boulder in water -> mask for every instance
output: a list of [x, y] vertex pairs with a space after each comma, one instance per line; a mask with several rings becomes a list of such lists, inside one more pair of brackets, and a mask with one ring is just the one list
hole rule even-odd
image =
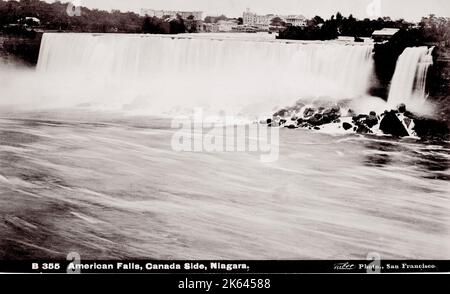
[[342, 127], [345, 129], [343, 130], [348, 130], [352, 128], [353, 127], [350, 123], [344, 122], [342, 125]]
[[323, 116], [324, 115], [317, 113], [313, 115], [308, 121], [311, 125], [316, 126], [318, 126], [324, 124], [323, 117]]
[[330, 108], [324, 110], [322, 114], [322, 120], [324, 124], [333, 122], [334, 121], [340, 118], [340, 107], [338, 106], [334, 106]]
[[397, 109], [399, 113], [405, 113], [406, 111], [406, 105], [403, 103], [402, 103], [398, 105]]
[[361, 122], [369, 117], [368, 115], [364, 114], [360, 114], [358, 115], [354, 115], [352, 118], [353, 121], [356, 122]]
[[365, 124], [361, 124], [357, 126], [356, 133], [361, 134], [371, 134], [373, 133], [371, 129], [367, 126]]
[[375, 112], [373, 110], [365, 120], [364, 122], [365, 124], [368, 128], [372, 128], [379, 123], [378, 118]]
[[385, 112], [382, 119], [380, 123], [380, 130], [385, 134], [391, 135], [395, 137], [400, 137], [409, 136], [409, 134], [402, 123], [399, 119], [396, 114], [396, 111], [393, 110], [389, 112]]
[[303, 115], [304, 118], [308, 118], [312, 116], [313, 116], [316, 111], [314, 108], [306, 108], [303, 114]]

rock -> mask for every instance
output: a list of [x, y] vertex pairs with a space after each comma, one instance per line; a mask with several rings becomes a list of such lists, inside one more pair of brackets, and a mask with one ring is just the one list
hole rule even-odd
[[303, 122], [298, 125], [298, 126], [302, 128], [307, 128], [311, 126], [306, 122]]
[[340, 108], [337, 106], [333, 106], [333, 107], [326, 109], [323, 112], [323, 117], [322, 119], [324, 124], [334, 122], [332, 121], [337, 120], [340, 116]]
[[373, 133], [371, 129], [365, 125], [364, 124], [360, 124], [360, 126], [359, 124], [356, 130], [356, 133], [361, 134], [369, 134]]
[[441, 141], [450, 139], [450, 131], [449, 127], [446, 122], [440, 121], [434, 119], [426, 118], [417, 118], [413, 120], [415, 125], [413, 128], [417, 135], [419, 137], [423, 139]]
[[273, 117], [285, 117], [287, 115], [288, 111], [287, 109], [282, 109], [273, 114]]
[[320, 130], [320, 127], [317, 126], [312, 129], [316, 130]]
[[323, 113], [325, 114], [334, 113], [339, 113], [340, 111], [340, 107], [336, 105], [334, 106], [333, 106], [329, 108], [325, 109]]
[[369, 116], [365, 114], [358, 114], [360, 115], [356, 115], [352, 117], [352, 120], [355, 122], [359, 122], [368, 118]]
[[279, 124], [281, 125], [286, 124], [287, 120], [285, 119], [280, 119]]
[[367, 127], [371, 128], [378, 124], [379, 123], [378, 120], [376, 113], [372, 111], [369, 115], [365, 120], [364, 122]]
[[323, 115], [321, 114], [317, 113], [313, 115], [308, 121], [311, 125], [315, 126], [322, 125], [324, 123], [323, 120]]
[[293, 124], [291, 124], [286, 127], [289, 129], [295, 129], [299, 127]]
[[406, 105], [403, 103], [402, 103], [398, 105], [397, 109], [399, 113], [405, 113], [406, 111]]
[[348, 130], [352, 128], [353, 127], [350, 123], [344, 122], [342, 125], [342, 127], [345, 129], [343, 130]]
[[380, 123], [380, 129], [384, 134], [388, 134], [393, 136], [396, 137], [400, 137], [409, 136], [409, 134], [397, 116], [395, 111], [391, 111], [389, 112], [385, 112], [383, 117]]
[[306, 108], [303, 114], [303, 115], [304, 118], [308, 118], [312, 116], [313, 116], [316, 111], [314, 108]]

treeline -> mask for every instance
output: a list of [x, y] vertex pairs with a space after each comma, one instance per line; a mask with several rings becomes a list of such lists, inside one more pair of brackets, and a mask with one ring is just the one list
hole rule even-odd
[[26, 18], [34, 17], [40, 20], [39, 28], [43, 30], [49, 30], [79, 32], [106, 33], [169, 33], [174, 34], [178, 33], [191, 32], [194, 30], [193, 25], [189, 26], [189, 20], [187, 24], [180, 18], [163, 20], [155, 18], [144, 17], [132, 12], [122, 12], [115, 10], [110, 12], [96, 9], [89, 9], [85, 7], [74, 7], [67, 3], [56, 2], [50, 3], [38, 0], [27, 0], [11, 1], [0, 1], [0, 26], [4, 33], [16, 33], [26, 35], [31, 31], [29, 26], [24, 26], [25, 22], [21, 23], [19, 22]]
[[393, 20], [388, 17], [380, 18], [373, 20], [369, 19], [359, 20], [350, 15], [349, 17], [345, 17], [340, 13], [338, 13], [326, 21], [319, 16], [314, 17], [313, 19], [309, 20], [306, 27], [289, 27], [281, 31], [278, 38], [283, 39], [310, 40], [328, 40], [335, 39], [340, 36], [352, 36], [357, 38], [370, 37], [375, 30], [380, 30], [384, 28], [397, 28], [408, 33], [407, 39], [415, 38], [417, 43], [440, 43], [441, 46], [450, 46], [450, 20], [447, 18], [441, 18], [431, 15], [422, 19], [420, 23], [411, 23], [401, 19], [397, 20]]
[[0, 30], [4, 36], [0, 50], [0, 55], [6, 58], [15, 56], [32, 65], [37, 64], [42, 33], [46, 31], [77, 32], [104, 33], [144, 33], [175, 34], [187, 32], [197, 32], [196, 22], [190, 19], [184, 20], [180, 17], [159, 19], [154, 17], [142, 17], [135, 13], [115, 11], [109, 12], [102, 10], [71, 6], [67, 3], [56, 2], [52, 3], [36, 0], [0, 1]]
[[39, 19], [41, 27], [46, 30], [55, 30], [81, 32], [139, 32], [142, 27], [143, 19], [137, 14], [130, 12], [124, 13], [117, 11], [110, 12], [94, 9], [91, 10], [84, 7], [70, 7], [68, 3], [63, 3], [59, 2], [49, 3], [37, 0], [22, 0], [18, 2], [14, 1], [0, 2], [0, 24], [4, 27], [8, 27], [12, 24], [16, 24], [21, 19], [28, 17], [35, 17]]
[[158, 34], [170, 34], [189, 33], [193, 33], [198, 32], [197, 23], [193, 18], [189, 18], [185, 20], [182, 17], [178, 16], [175, 18], [169, 18], [162, 19], [155, 17], [145, 17], [143, 23], [141, 33]]

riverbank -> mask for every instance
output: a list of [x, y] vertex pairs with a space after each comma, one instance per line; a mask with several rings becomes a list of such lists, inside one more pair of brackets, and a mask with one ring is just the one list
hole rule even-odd
[[439, 105], [439, 107], [436, 112], [436, 116], [441, 120], [446, 121], [450, 127], [450, 47], [436, 47], [433, 56], [434, 61], [434, 65], [430, 69], [427, 79], [427, 82], [429, 95], [428, 99], [433, 102]]
[[32, 66], [36, 65], [38, 60], [41, 41], [43, 33], [35, 33], [31, 35], [27, 36], [21, 35], [14, 35], [4, 34], [0, 33], [0, 57], [8, 61], [20, 63]]

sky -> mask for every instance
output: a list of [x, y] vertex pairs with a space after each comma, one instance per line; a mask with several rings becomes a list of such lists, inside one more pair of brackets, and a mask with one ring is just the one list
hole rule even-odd
[[[67, 2], [71, 1], [75, 4], [79, 3], [83, 6], [108, 10], [115, 9], [138, 12], [142, 9], [189, 10], [199, 10], [204, 12], [203, 16], [224, 14], [230, 17], [235, 17], [242, 16], [242, 12], [247, 8], [259, 14], [301, 14], [307, 17], [311, 17], [318, 15], [327, 18], [339, 11], [345, 16], [351, 14], [358, 18], [375, 18], [381, 16], [389, 16], [395, 19], [402, 18], [408, 20], [420, 20], [421, 17], [430, 14], [434, 14], [441, 16], [450, 17], [450, 0], [61, 0], [61, 2]], [[53, 0], [47, 0], [47, 2], [53, 2]]]

